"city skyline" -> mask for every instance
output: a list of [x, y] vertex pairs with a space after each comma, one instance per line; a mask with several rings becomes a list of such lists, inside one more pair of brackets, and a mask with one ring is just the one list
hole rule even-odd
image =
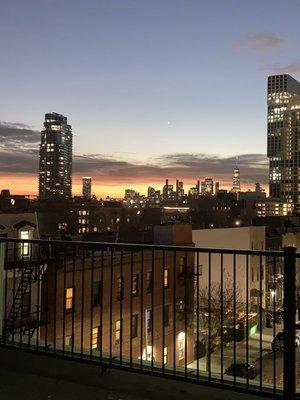
[[[273, 6], [274, 2], [255, 2], [240, 8], [235, 0], [219, 5], [216, 12], [216, 2], [203, 5], [196, 2], [166, 1], [157, 8], [144, 1], [104, 2], [89, 1], [87, 5], [76, 1], [71, 9], [55, 0], [40, 4], [32, 0], [25, 3], [11, 2], [4, 5], [0, 17], [2, 32], [0, 46], [7, 56], [0, 67], [1, 74], [7, 78], [3, 81], [3, 91], [10, 93], [11, 102], [4, 96], [0, 100], [2, 124], [0, 122], [1, 188], [10, 187], [13, 178], [15, 193], [37, 194], [37, 187], [35, 155], [44, 113], [53, 111], [66, 115], [72, 124], [74, 135], [74, 194], [81, 194], [81, 176], [91, 175], [96, 196], [120, 196], [127, 186], [145, 193], [148, 185], [157, 186], [166, 178], [183, 180], [188, 185], [193, 185], [196, 180], [210, 176], [223, 187], [230, 188], [235, 156], [239, 157], [243, 189], [252, 188], [257, 180], [266, 186], [268, 181], [266, 150], [266, 75], [270, 73], [290, 72], [297, 80], [300, 68], [294, 51], [297, 45], [296, 16], [300, 6], [289, 0], [291, 24], [282, 28], [280, 10]], [[54, 16], [52, 10], [59, 5], [60, 13]], [[22, 64], [22, 76], [17, 66]], [[28, 134], [24, 139], [24, 128]], [[42, 88], [48, 93], [45, 97]]]

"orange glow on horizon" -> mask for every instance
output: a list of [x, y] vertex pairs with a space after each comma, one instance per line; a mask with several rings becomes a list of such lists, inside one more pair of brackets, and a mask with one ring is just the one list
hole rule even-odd
[[[145, 178], [143, 183], [132, 180], [117, 182], [109, 181], [109, 177], [103, 178], [103, 185], [98, 181], [92, 179], [92, 193], [96, 195], [99, 198], [104, 198], [108, 196], [116, 198], [122, 198], [124, 195], [125, 189], [134, 189], [142, 195], [147, 195], [147, 190], [148, 186], [152, 186], [157, 190], [161, 190], [165, 183], [165, 179], [157, 179]], [[28, 175], [15, 173], [11, 174], [6, 174], [1, 179], [1, 189], [9, 189], [12, 194], [23, 195], [37, 196], [38, 192], [38, 179], [36, 174]], [[75, 176], [73, 180], [73, 195], [81, 195], [82, 189], [81, 177], [79, 178]], [[188, 193], [189, 188], [196, 185], [196, 180], [193, 181], [189, 180], [184, 180], [184, 185], [185, 193]], [[230, 190], [232, 186], [232, 182], [219, 180], [220, 184], [220, 189]], [[255, 186], [254, 184], [246, 183], [245, 184], [241, 183], [241, 187], [243, 191], [254, 190]], [[173, 184], [175, 188], [176, 180], [169, 179], [169, 184]], [[262, 185], [262, 186], [268, 194], [268, 189], [266, 185]]]

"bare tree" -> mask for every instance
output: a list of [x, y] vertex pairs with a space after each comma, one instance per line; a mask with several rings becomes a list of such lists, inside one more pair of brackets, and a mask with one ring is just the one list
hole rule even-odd
[[[199, 288], [198, 302], [196, 294], [195, 298], [196, 300], [195, 309], [199, 319], [199, 337], [201, 341], [205, 341], [207, 349], [212, 351], [221, 343], [222, 330], [223, 328], [223, 337], [224, 341], [228, 341], [226, 334], [226, 328], [230, 328], [234, 329], [234, 323], [242, 322], [243, 312], [245, 309], [245, 304], [241, 300], [241, 296], [238, 288], [233, 289], [232, 284], [229, 283], [229, 279], [227, 278], [222, 288], [220, 283], [216, 284], [212, 284], [209, 291], [208, 286]], [[234, 316], [234, 310], [235, 312], [235, 319]]]

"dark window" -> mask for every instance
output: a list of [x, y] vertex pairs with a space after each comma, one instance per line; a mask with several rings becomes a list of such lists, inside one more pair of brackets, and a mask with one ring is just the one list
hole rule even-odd
[[102, 288], [101, 281], [97, 281], [93, 283], [93, 307], [99, 306], [101, 302], [101, 296]]
[[169, 324], [169, 305], [164, 305], [164, 326], [168, 326]]
[[117, 295], [117, 300], [123, 300], [124, 296], [124, 276], [118, 276], [118, 280]]
[[132, 295], [134, 296], [138, 296], [138, 290], [139, 276], [138, 274], [134, 274], [133, 276], [132, 287]]
[[30, 296], [29, 292], [26, 292], [24, 295], [22, 302], [22, 306], [21, 310], [22, 318], [26, 318], [25, 319], [29, 317], [30, 309], [30, 304], [29, 299], [30, 301]]
[[148, 332], [152, 330], [152, 310], [147, 310], [146, 315], [146, 322], [147, 330]]
[[136, 314], [132, 316], [132, 338], [136, 338], [138, 335], [138, 314]]
[[147, 272], [146, 279], [146, 287], [147, 293], [151, 293], [152, 292], [153, 280], [152, 271], [148, 271], [150, 272]]

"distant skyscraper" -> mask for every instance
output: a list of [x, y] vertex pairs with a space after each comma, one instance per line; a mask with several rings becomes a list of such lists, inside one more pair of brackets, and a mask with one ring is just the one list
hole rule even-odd
[[164, 200], [170, 199], [171, 197], [171, 195], [173, 191], [173, 185], [170, 185], [168, 179], [166, 179], [166, 183], [163, 188], [162, 191], [162, 195]]
[[283, 151], [287, 150], [286, 146], [283, 146], [282, 139], [283, 125], [284, 115], [291, 98], [296, 95], [300, 95], [300, 83], [289, 75], [287, 74], [268, 76], [267, 102], [268, 108], [268, 138], [267, 155], [269, 159], [269, 192], [270, 196], [277, 199], [281, 199], [281, 188], [283, 160]]
[[91, 199], [91, 187], [92, 181], [91, 177], [83, 177], [82, 180], [82, 196], [86, 199]]
[[300, 213], [300, 134], [300, 96], [294, 96], [289, 102], [283, 116], [283, 126], [281, 138], [281, 153], [282, 165], [280, 193], [280, 200], [285, 203], [292, 204], [295, 212]]
[[240, 184], [240, 171], [237, 164], [236, 165], [233, 172], [233, 181], [232, 192], [237, 193], [241, 191]]
[[176, 180], [176, 198], [177, 200], [181, 199], [184, 195], [184, 193], [183, 182], [182, 182], [178, 180]]
[[217, 195], [219, 191], [219, 182], [217, 182], [219, 181], [215, 182], [215, 190], [214, 194]]
[[72, 193], [72, 130], [71, 126], [67, 124], [67, 119], [65, 116], [55, 113], [46, 113], [45, 118], [44, 127], [41, 133], [40, 155], [39, 168], [39, 199], [46, 199], [70, 198]]
[[209, 195], [213, 195], [214, 189], [214, 183], [212, 178], [205, 178], [205, 180], [201, 182], [201, 194]]
[[259, 182], [256, 182], [255, 185], [255, 192], [259, 192], [257, 193], [261, 192], [264, 192], [264, 190], [261, 186]]

